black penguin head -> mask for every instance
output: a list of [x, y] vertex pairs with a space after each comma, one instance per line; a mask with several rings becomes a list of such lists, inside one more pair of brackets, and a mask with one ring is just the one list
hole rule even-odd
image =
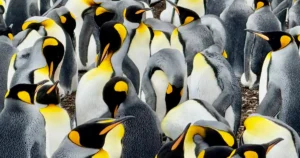
[[11, 40], [13, 40], [14, 37], [12, 31], [11, 27], [3, 27], [5, 28], [0, 28], [0, 36], [6, 36]]
[[72, 36], [74, 35], [74, 31], [76, 27], [76, 19], [75, 15], [68, 11], [63, 11], [65, 12], [59, 15], [60, 17], [60, 21], [64, 30], [71, 36]]
[[190, 134], [192, 138], [193, 137], [196, 135], [197, 135], [201, 136], [204, 141], [210, 146], [227, 146], [232, 148], [236, 148], [237, 146], [237, 142], [233, 133], [231, 132], [229, 127], [223, 123], [215, 121], [209, 121], [202, 120], [195, 122], [190, 128], [190, 129], [188, 132], [189, 136]]
[[54, 20], [47, 17], [33, 16], [35, 17], [32, 17], [28, 19], [24, 22], [22, 26], [22, 30], [31, 29], [33, 29], [39, 31], [41, 29], [47, 30], [48, 29], [52, 27], [59, 27]]
[[123, 12], [123, 15], [124, 19], [128, 20], [129, 22], [136, 23], [140, 23], [142, 22], [143, 14], [146, 10], [147, 11], [151, 10], [151, 8], [142, 8], [139, 6], [130, 6], [126, 8], [125, 8]]
[[257, 10], [266, 6], [270, 6], [270, 4], [269, 0], [254, 0], [255, 10]]
[[214, 157], [226, 158], [230, 156], [233, 150], [232, 148], [225, 146], [212, 146], [214, 147], [210, 147], [205, 149], [200, 152], [197, 158], [216, 158]]
[[10, 98], [12, 99], [19, 100], [28, 104], [34, 104], [34, 98], [36, 91], [40, 85], [42, 85], [48, 81], [43, 81], [37, 84], [18, 84], [14, 86], [7, 91], [5, 97], [6, 99]]
[[4, 14], [5, 12], [5, 7], [4, 6], [6, 5], [4, 0], [0, 0], [0, 14]]
[[180, 20], [180, 22], [183, 26], [184, 25], [188, 24], [196, 20], [200, 19], [199, 15], [195, 12], [187, 8], [186, 8], [179, 6], [178, 6], [172, 2], [168, 0], [166, 1], [168, 2], [172, 5], [179, 16]]
[[[64, 55], [64, 47], [60, 41], [53, 37], [44, 37], [42, 43], [42, 45], [38, 47], [42, 47], [42, 51], [47, 63], [48, 69], [49, 77], [53, 82], [54, 80], [54, 76], [55, 72], [62, 60]], [[38, 40], [37, 43], [39, 42]], [[36, 46], [38, 46], [37, 44]]]
[[[132, 116], [128, 116], [118, 119], [108, 119], [102, 118], [98, 119], [94, 119], [82, 125], [78, 126], [71, 131], [68, 135], [68, 139], [73, 143], [81, 147], [89, 148], [100, 149], [102, 148], [105, 142], [106, 135], [112, 130], [119, 125], [128, 120], [135, 118]], [[123, 133], [120, 135], [124, 135], [124, 126], [123, 128], [122, 126], [123, 130], [119, 131]], [[121, 139], [123, 138], [118, 138]]]
[[188, 131], [191, 124], [192, 123], [189, 123], [184, 130], [180, 136], [175, 140], [167, 143], [163, 146], [162, 147], [159, 151], [155, 158], [184, 158], [184, 141]]
[[128, 82], [130, 82], [129, 80], [123, 77], [115, 77], [105, 84], [103, 91], [103, 99], [108, 106], [110, 111], [112, 115], [112, 117], [116, 117], [117, 112], [120, 105], [120, 104], [126, 100], [129, 90], [130, 85], [129, 84]]
[[245, 158], [266, 158], [267, 153], [277, 144], [283, 140], [282, 138], [278, 138], [268, 143], [259, 145], [260, 144], [246, 144], [233, 151], [229, 157], [230, 158], [236, 158], [240, 157]]
[[101, 28], [103, 24], [110, 21], [116, 16], [115, 12], [108, 10], [106, 8], [99, 6], [101, 7], [99, 7], [96, 9], [94, 18], [97, 25]]
[[181, 99], [183, 92], [183, 87], [178, 87], [178, 88], [173, 85], [172, 86], [169, 82], [167, 89], [166, 90], [166, 94], [165, 98], [166, 104], [167, 112], [171, 110], [173, 108], [178, 105]]
[[293, 38], [294, 38], [296, 43], [299, 49], [300, 43], [300, 34], [298, 35], [293, 36]]
[[253, 33], [263, 39], [267, 41], [271, 47], [273, 51], [277, 51], [282, 49], [284, 48], [294, 41], [293, 37], [288, 33], [280, 31], [267, 32], [263, 32], [251, 30], [245, 30], [251, 33]]
[[59, 90], [58, 90], [57, 86], [59, 82], [58, 81], [51, 85], [43, 85], [38, 88], [35, 97], [35, 103], [44, 105], [55, 104], [53, 105], [58, 105], [60, 102]]
[[126, 27], [122, 24], [118, 22], [112, 21], [104, 23], [100, 30], [100, 41], [101, 45], [100, 52], [100, 57], [102, 57], [98, 59], [98, 64], [99, 64], [106, 58], [111, 58], [113, 54], [119, 50], [123, 44], [127, 35], [127, 31]]

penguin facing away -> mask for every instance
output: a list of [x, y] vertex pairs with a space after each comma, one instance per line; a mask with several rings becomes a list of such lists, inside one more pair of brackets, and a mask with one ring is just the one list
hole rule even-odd
[[[111, 112], [113, 111], [116, 118], [120, 117], [129, 116], [133, 116], [136, 118], [130, 122], [124, 123], [125, 133], [123, 140], [123, 146], [122, 157], [127, 158], [138, 157], [153, 158], [160, 148], [162, 143], [160, 132], [158, 119], [154, 111], [150, 107], [141, 100], [138, 97], [134, 87], [130, 80], [126, 78], [117, 76], [111, 79], [105, 86], [103, 91], [103, 97], [105, 102], [109, 107]], [[120, 99], [114, 99], [118, 97]]]
[[104, 85], [114, 76], [123, 76], [122, 67], [122, 62], [127, 52], [129, 45], [130, 40], [128, 35], [127, 30], [123, 24], [116, 22], [112, 21], [104, 24], [101, 28], [100, 33], [101, 49], [97, 63], [96, 68], [92, 69], [83, 75], [79, 83], [76, 95], [76, 101], [75, 99], [76, 109], [76, 115], [77, 125], [83, 124], [85, 122], [93, 118], [99, 117], [105, 113], [110, 112], [102, 97]]
[[[271, 49], [267, 42], [259, 38], [257, 38], [251, 33], [247, 32], [246, 37], [244, 49], [244, 72], [242, 75], [241, 80], [241, 84], [252, 89], [258, 87], [263, 61], [268, 53], [272, 50]], [[247, 21], [246, 28], [249, 29], [265, 31], [281, 31], [281, 23], [275, 15], [271, 10], [271, 7], [268, 0], [255, 0], [254, 2], [255, 8], [255, 12], [251, 15], [249, 17]]]
[[60, 105], [60, 99], [58, 89], [57, 87], [58, 83], [57, 81], [54, 85], [44, 85], [40, 87], [39, 88], [36, 93], [35, 100], [35, 105], [39, 108], [41, 113], [44, 117], [46, 126], [45, 125], [46, 133], [46, 143], [47, 157], [51, 157], [53, 153], [57, 150], [60, 144], [71, 129], [70, 124], [71, 126], [70, 118], [66, 110], [63, 109]]
[[46, 157], [46, 142], [45, 123], [42, 115], [34, 105], [34, 97], [37, 87], [46, 82], [43, 82], [39, 84], [17, 84], [10, 88], [7, 92], [5, 96], [5, 107], [0, 114], [0, 125], [6, 128], [1, 128], [0, 132], [1, 148], [0, 146], [1, 155], [5, 157]]
[[84, 157], [121, 157], [123, 144], [122, 140], [124, 139], [124, 135], [127, 131], [124, 127], [124, 122], [131, 122], [131, 120], [135, 118], [132, 116], [128, 116], [117, 119], [105, 118], [96, 118], [89, 121], [75, 128], [71, 131], [68, 134], [62, 142], [60, 146], [53, 155], [52, 157], [57, 158], [63, 158]]

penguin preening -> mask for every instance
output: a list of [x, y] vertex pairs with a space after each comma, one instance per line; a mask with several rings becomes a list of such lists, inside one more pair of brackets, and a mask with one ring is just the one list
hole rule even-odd
[[207, 102], [196, 99], [192, 99], [184, 102], [171, 109], [166, 115], [161, 122], [161, 126], [162, 130], [166, 136], [172, 139], [173, 139], [177, 138], [189, 122], [190, 123], [194, 123], [200, 120], [217, 121], [221, 122], [229, 126], [228, 122], [225, 119], [225, 118], [220, 115], [213, 106], [207, 103]]
[[101, 49], [99, 57], [97, 61], [96, 69], [95, 67], [83, 75], [79, 83], [76, 95], [76, 101], [75, 99], [76, 109], [76, 115], [77, 125], [82, 124], [89, 120], [100, 116], [110, 111], [109, 110], [102, 97], [104, 85], [114, 76], [123, 76], [122, 67], [122, 62], [127, 52], [129, 46], [130, 38], [128, 35], [127, 30], [123, 24], [116, 22], [112, 21], [110, 22], [106, 22], [101, 28], [100, 33]]
[[4, 128], [1, 128], [0, 133], [1, 147], [0, 145], [1, 156], [6, 157], [46, 157], [46, 142], [45, 123], [42, 115], [39, 111], [37, 107], [34, 106], [34, 98], [35, 92], [38, 86], [43, 84], [44, 82], [38, 84], [17, 84], [10, 88], [7, 92], [5, 96], [5, 107], [0, 114], [0, 125]]
[[56, 84], [50, 85], [43, 85], [39, 87], [36, 93], [35, 100], [35, 105], [38, 107], [45, 120], [46, 140], [46, 152], [48, 157], [51, 157], [53, 153], [57, 150], [60, 144], [71, 129], [71, 125], [70, 118], [66, 110], [63, 109], [60, 104], [60, 99], [58, 90], [57, 85], [58, 87], [58, 82], [54, 83]]
[[130, 122], [125, 122], [124, 127], [126, 132], [122, 141], [123, 145], [122, 157], [127, 158], [139, 157], [148, 158], [153, 158], [160, 148], [162, 144], [158, 119], [154, 111], [148, 105], [138, 98], [138, 96], [134, 87], [130, 80], [126, 78], [117, 76], [111, 79], [105, 86], [103, 92], [103, 99], [108, 106], [112, 114], [114, 112], [115, 117], [133, 116], [136, 118]]
[[277, 138], [265, 144], [248, 144], [240, 146], [239, 148], [233, 151], [229, 157], [230, 158], [243, 158], [241, 157], [248, 158], [255, 158], [253, 157], [260, 158], [264, 158], [268, 157], [267, 155], [276, 145], [276, 144], [280, 143], [283, 139], [281, 138]]
[[[260, 78], [263, 61], [266, 56], [271, 50], [271, 49], [267, 42], [259, 38], [257, 38], [251, 33], [247, 32], [244, 49], [244, 72], [241, 78], [241, 84], [252, 89], [258, 87], [259, 82]], [[271, 10], [271, 7], [268, 0], [254, 0], [255, 12], [249, 16], [246, 26], [247, 29], [251, 29], [263, 31], [281, 31], [281, 23]]]
[[251, 30], [247, 30], [262, 39], [268, 42], [268, 43], [272, 49], [271, 57], [269, 67], [266, 72], [268, 77], [266, 93], [257, 109], [258, 113], [269, 116], [273, 116], [278, 115], [278, 118], [292, 127], [300, 134], [300, 127], [297, 122], [297, 113], [300, 109], [297, 108], [298, 102], [298, 96], [297, 98], [298, 90], [299, 80], [298, 80], [300, 73], [297, 68], [300, 63], [298, 59], [300, 58], [298, 48], [293, 37], [288, 33], [279, 31], [269, 32], [264, 32]]
[[63, 141], [58, 149], [53, 155], [53, 157], [58, 158], [91, 157], [121, 157], [122, 153], [123, 144], [122, 139], [124, 139], [124, 136], [127, 131], [124, 127], [124, 122], [131, 122], [134, 117], [132, 116], [128, 116], [117, 119], [103, 118], [99, 118], [93, 119], [77, 127], [70, 131]]
[[[187, 99], [187, 85], [186, 87], [187, 79], [186, 64], [183, 56], [180, 52], [174, 49], [170, 49], [166, 48], [168, 49], [163, 49], [153, 55], [148, 61], [147, 66], [143, 75], [141, 96], [142, 100], [145, 99], [146, 103], [151, 106], [152, 109], [157, 113], [158, 117], [161, 121], [166, 114], [170, 110], [174, 107], [183, 102]], [[176, 66], [176, 70], [174, 69]]]
[[234, 73], [237, 77], [240, 77], [244, 71], [244, 46], [245, 44], [246, 32], [243, 30], [247, 28], [246, 27], [247, 20], [248, 18], [253, 12], [252, 8], [248, 5], [247, 4], [245, 0], [234, 0], [232, 4], [225, 9], [221, 14], [220, 17], [224, 22], [225, 27], [227, 32], [227, 42], [225, 46], [225, 49], [228, 56], [228, 58], [227, 58], [233, 69]]
[[277, 138], [281, 138], [284, 139], [275, 146], [274, 146], [272, 150], [267, 153], [267, 158], [277, 158], [286, 157], [295, 158], [299, 157], [300, 145], [299, 146], [300, 140], [299, 136], [293, 128], [279, 120], [271, 117], [264, 116], [257, 114], [251, 114], [244, 122], [245, 130], [241, 138], [241, 144], [262, 144], [267, 143]]

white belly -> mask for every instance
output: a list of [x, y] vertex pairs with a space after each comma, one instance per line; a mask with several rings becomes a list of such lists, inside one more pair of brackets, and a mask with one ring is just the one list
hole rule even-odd
[[230, 105], [226, 111], [225, 114], [225, 118], [229, 124], [230, 126], [232, 131], [234, 131], [235, 120], [235, 116], [232, 106]]
[[17, 46], [18, 50], [20, 50], [20, 51], [26, 48], [32, 47], [35, 43], [36, 41], [42, 37], [37, 31], [33, 30], [32, 30], [21, 43]]
[[187, 8], [194, 11], [195, 12], [199, 15], [199, 17], [203, 16], [205, 14], [204, 1], [202, 0], [179, 0], [177, 5], [180, 6]]
[[[256, 83], [257, 78], [256, 74], [253, 73], [251, 69], [252, 68], [250, 68], [249, 73], [250, 71], [249, 76], [249, 80], [247, 81], [246, 82], [245, 73], [242, 74], [241, 79], [241, 84], [246, 87], [249, 87], [250, 89], [253, 88], [255, 81]], [[251, 60], [250, 62], [250, 67], [251, 67]]]
[[99, 117], [103, 114], [109, 110], [106, 104], [103, 99], [102, 95], [103, 89], [106, 83], [110, 80], [111, 76], [111, 73], [105, 72], [100, 72], [95, 68], [86, 73], [81, 79], [79, 83], [76, 95], [76, 113], [77, 125], [80, 125], [94, 118]]
[[154, 31], [154, 35], [151, 45], [151, 55], [153, 55], [162, 49], [167, 48], [171, 48], [169, 40], [167, 39], [163, 32], [159, 31]]
[[174, 140], [181, 134], [188, 123], [193, 123], [199, 120], [206, 120], [217, 121], [204, 107], [197, 102], [193, 100], [188, 100], [169, 111], [163, 120], [161, 124], [161, 127], [163, 131], [166, 135]]
[[270, 63], [271, 55], [272, 54], [268, 54], [265, 59], [263, 65], [260, 79], [259, 88], [259, 104], [261, 103], [267, 92], [267, 88], [268, 80], [267, 82], [268, 76], [268, 68]]
[[166, 75], [163, 71], [159, 70], [156, 70], [152, 76], [151, 79], [152, 85], [154, 89], [156, 96], [156, 113], [160, 121], [162, 120], [166, 113], [166, 101], [165, 103], [166, 90], [168, 86], [168, 79]]

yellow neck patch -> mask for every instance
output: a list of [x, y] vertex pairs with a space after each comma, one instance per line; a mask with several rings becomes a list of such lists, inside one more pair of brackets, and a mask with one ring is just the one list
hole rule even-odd
[[96, 153], [96, 154], [91, 157], [93, 158], [109, 158], [109, 156], [108, 152], [103, 149], [102, 149], [100, 150]]
[[106, 71], [113, 71], [111, 60], [113, 53], [111, 52], [109, 53], [108, 53], [106, 57], [104, 59], [100, 64], [98, 67], [100, 69]]
[[58, 41], [54, 38], [46, 38], [48, 39], [44, 40], [43, 47], [44, 48], [47, 46], [57, 46], [58, 45]]
[[124, 25], [120, 24], [115, 24], [114, 27], [117, 31], [119, 34], [121, 39], [121, 43], [123, 43], [127, 35], [127, 31]]
[[246, 151], [244, 154], [245, 158], [259, 158], [257, 153], [253, 151]]
[[148, 31], [148, 27], [142, 22], [136, 30], [137, 32], [141, 33], [147, 31]]
[[97, 15], [95, 16], [98, 16], [106, 12], [110, 12], [109, 11], [102, 7], [98, 7], [96, 10], [95, 14]]
[[264, 2], [261, 2], [261, 1], [257, 3], [257, 5], [256, 10], [257, 10], [265, 6]]
[[291, 41], [292, 40], [291, 37], [287, 36], [288, 35], [283, 35], [280, 39], [281, 46], [280, 50], [281, 49], [287, 46]]
[[17, 93], [17, 95], [20, 100], [29, 104], [32, 104], [31, 98], [29, 93], [25, 91], [21, 91]]

